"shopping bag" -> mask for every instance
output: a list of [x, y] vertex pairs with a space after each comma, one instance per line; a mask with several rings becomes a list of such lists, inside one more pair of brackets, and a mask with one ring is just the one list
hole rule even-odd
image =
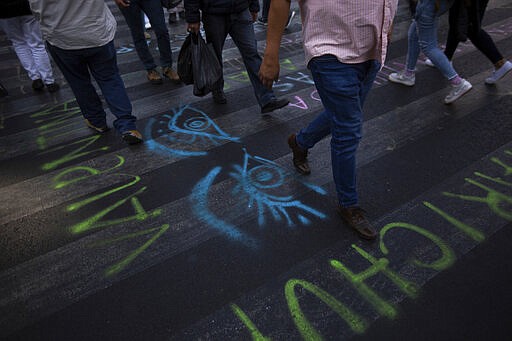
[[193, 94], [197, 96], [205, 96], [218, 86], [218, 83], [222, 75], [222, 70], [219, 61], [211, 44], [206, 44], [200, 33], [192, 35], [192, 65], [194, 84]]
[[192, 36], [191, 38], [192, 33], [190, 33], [185, 40], [182, 45], [178, 56], [177, 67], [177, 72], [181, 80], [184, 84], [189, 85], [194, 83], [193, 75], [192, 62], [192, 48], [191, 44]]

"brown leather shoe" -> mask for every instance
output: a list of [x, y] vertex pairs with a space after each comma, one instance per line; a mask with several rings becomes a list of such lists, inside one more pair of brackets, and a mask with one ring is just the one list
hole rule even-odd
[[308, 175], [311, 173], [307, 159], [308, 151], [303, 149], [299, 147], [296, 141], [296, 134], [291, 134], [288, 138], [288, 146], [292, 149], [293, 155], [293, 163], [295, 167], [298, 172], [304, 175]]
[[338, 211], [342, 219], [352, 228], [356, 231], [361, 238], [368, 240], [372, 240], [376, 238], [377, 233], [365, 216], [364, 217], [365, 211], [358, 206], [345, 208], [339, 205], [338, 206]]
[[164, 67], [163, 70], [163, 75], [167, 78], [177, 83], [181, 82], [180, 81], [179, 75], [170, 67]]
[[163, 81], [159, 73], [154, 69], [147, 71], [147, 77], [150, 83], [155, 84], [162, 84], [163, 82]]

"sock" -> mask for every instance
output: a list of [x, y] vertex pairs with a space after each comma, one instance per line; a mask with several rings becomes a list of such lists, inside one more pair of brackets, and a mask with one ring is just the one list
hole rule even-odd
[[454, 78], [450, 79], [450, 83], [455, 86], [460, 84], [462, 82], [462, 78], [458, 75], [457, 74]]
[[494, 64], [495, 70], [497, 70], [501, 68], [505, 63], [506, 62], [504, 58], [503, 58]]
[[409, 70], [406, 69], [405, 72], [405, 76], [410, 77], [414, 75], [415, 73], [414, 69], [413, 71]]

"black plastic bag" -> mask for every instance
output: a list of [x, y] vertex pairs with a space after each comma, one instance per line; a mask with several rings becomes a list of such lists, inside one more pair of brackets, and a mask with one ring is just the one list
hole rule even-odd
[[192, 63], [192, 57], [191, 34], [189, 34], [183, 43], [180, 50], [177, 63], [177, 72], [181, 80], [184, 84], [189, 85], [194, 83]]
[[222, 71], [219, 60], [218, 60], [212, 45], [205, 42], [200, 33], [192, 35], [192, 64], [194, 83], [194, 87], [193, 92], [195, 96], [205, 96], [218, 86], [218, 82], [222, 75]]

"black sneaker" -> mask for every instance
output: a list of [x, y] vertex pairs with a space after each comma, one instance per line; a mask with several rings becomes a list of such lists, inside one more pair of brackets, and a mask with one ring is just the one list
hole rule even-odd
[[46, 85], [46, 86], [49, 92], [52, 93], [58, 91], [60, 88], [59, 84], [54, 82], [55, 83], [47, 84]]
[[213, 99], [215, 103], [220, 104], [226, 104], [227, 102], [227, 100], [225, 94], [223, 90], [216, 90], [212, 92]]
[[377, 233], [374, 228], [365, 216], [366, 212], [358, 206], [346, 208], [338, 205], [338, 211], [343, 221], [349, 225], [361, 238], [368, 240], [373, 240], [377, 237]]
[[264, 114], [269, 113], [273, 111], [284, 107], [289, 104], [289, 100], [285, 99], [278, 99], [276, 98], [271, 101], [261, 108], [261, 113]]
[[84, 119], [86, 125], [90, 128], [100, 133], [104, 133], [110, 130], [110, 129], [107, 125], [103, 126], [96, 126], [89, 121], [88, 119]]
[[123, 133], [122, 132], [122, 137], [124, 141], [131, 145], [136, 144], [143, 142], [143, 139], [141, 133], [136, 130], [130, 130]]
[[0, 83], [0, 97], [4, 97], [8, 95], [8, 92], [6, 88]]
[[42, 80], [40, 79], [35, 79], [37, 80], [33, 80], [32, 85], [32, 89], [35, 91], [43, 91], [44, 87], [44, 84]]

